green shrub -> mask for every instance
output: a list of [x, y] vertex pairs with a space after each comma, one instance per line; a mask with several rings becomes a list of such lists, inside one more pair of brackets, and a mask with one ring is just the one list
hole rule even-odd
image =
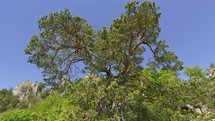
[[33, 120], [31, 114], [29, 110], [16, 110], [18, 111], [7, 112], [1, 115], [0, 117], [0, 121], [32, 121]]

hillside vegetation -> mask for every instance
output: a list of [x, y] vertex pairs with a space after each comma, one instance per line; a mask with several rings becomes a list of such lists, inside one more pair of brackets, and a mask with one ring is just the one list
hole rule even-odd
[[[4, 89], [0, 91], [0, 121], [205, 121], [215, 120], [215, 87], [214, 66], [212, 63], [206, 72], [198, 66], [190, 67], [184, 67], [182, 63], [174, 52], [168, 50], [168, 46], [165, 40], [158, 40], [160, 31], [159, 22], [160, 15], [159, 8], [152, 2], [145, 1], [141, 3], [133, 2], [129, 2], [125, 7], [125, 12], [113, 21], [109, 28], [104, 27], [100, 30], [95, 30], [82, 18], [77, 16], [73, 16], [67, 9], [44, 16], [39, 21], [39, 28], [41, 31], [38, 35], [34, 35], [24, 52], [29, 55], [28, 62], [36, 65], [43, 70], [44, 82], [33, 86], [28, 86], [24, 88], [19, 87], [22, 93], [15, 91], [17, 96], [12, 89]], [[79, 70], [87, 76], [83, 78], [74, 78], [75, 73]], [[189, 76], [187, 80], [179, 78], [180, 73]], [[146, 52], [152, 55], [146, 54]]]

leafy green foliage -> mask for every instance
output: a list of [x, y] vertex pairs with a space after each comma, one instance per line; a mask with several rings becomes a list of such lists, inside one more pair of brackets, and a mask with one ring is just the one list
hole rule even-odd
[[191, 68], [189, 67], [185, 68], [185, 69], [184, 73], [191, 78], [191, 77], [194, 78], [202, 78], [206, 77], [205, 72], [204, 74], [203, 69], [198, 66], [195, 66]]
[[3, 121], [33, 121], [31, 115], [31, 113], [27, 110], [17, 110], [19, 111], [14, 111], [5, 113], [2, 115], [0, 115], [0, 120]]
[[[121, 84], [116, 80], [109, 81], [106, 79], [93, 74], [89, 75], [85, 78], [74, 81], [64, 80], [65, 87], [64, 85], [65, 92], [51, 96], [27, 110], [21, 110], [5, 113], [0, 116], [0, 120], [13, 119], [26, 119], [35, 121], [48, 120], [46, 121], [59, 120], [107, 120], [107, 121], [123, 119], [134, 121], [139, 120], [166, 121], [179, 120], [177, 121], [201, 120], [213, 119], [214, 115], [212, 114], [202, 114], [195, 112], [195, 109], [203, 109], [206, 104], [210, 109], [214, 109], [214, 105], [212, 95], [214, 91], [213, 86], [210, 86], [212, 79], [208, 79], [204, 81], [196, 81], [191, 78], [187, 82], [178, 78], [175, 73], [177, 72], [165, 70], [157, 71], [153, 71], [149, 69], [143, 69], [139, 74], [139, 78], [131, 78], [125, 83]], [[190, 104], [193, 108], [185, 107]]]
[[13, 95], [11, 90], [3, 89], [4, 90], [0, 90], [0, 113], [11, 109], [16, 107], [16, 106], [18, 102], [18, 98], [14, 96]]
[[[151, 121], [174, 121], [207, 120], [215, 118], [213, 114], [215, 109], [214, 98], [214, 78], [207, 78], [203, 70], [197, 66], [185, 68], [184, 73], [190, 78], [186, 81], [178, 78], [178, 71], [182, 69], [182, 63], [174, 53], [167, 50], [168, 46], [164, 40], [158, 40], [160, 30], [159, 23], [160, 13], [158, 12], [159, 8], [152, 2], [146, 1], [140, 4], [133, 2], [129, 2], [125, 7], [126, 11], [120, 17], [115, 19], [109, 28], [104, 27], [100, 30], [96, 31], [81, 17], [73, 16], [67, 9], [63, 11], [50, 14], [39, 19], [39, 27], [42, 33], [33, 36], [25, 51], [29, 56], [28, 61], [37, 65], [38, 67], [43, 69], [46, 84], [51, 85], [51, 90], [56, 93], [49, 96], [49, 90], [42, 95], [47, 99], [34, 105], [26, 110], [16, 110], [12, 112], [7, 112], [0, 115], [0, 120], [16, 120], [51, 121], [55, 120], [64, 121], [73, 120], [114, 121], [118, 120], [123, 121], [140, 121], [144, 120]], [[82, 63], [85, 67], [83, 71], [88, 73], [87, 78], [82, 78], [71, 81], [70, 78], [75, 70], [72, 68], [78, 63]], [[150, 51], [153, 57], [146, 58], [144, 55], [146, 50]], [[143, 62], [148, 59], [148, 68], [143, 67]], [[41, 83], [38, 88], [42, 90], [45, 85]], [[26, 101], [35, 102], [30, 99]]]
[[27, 110], [16, 110], [11, 112], [7, 112], [1, 115], [0, 116], [0, 120], [3, 121], [47, 121], [60, 120], [60, 121], [76, 120], [80, 119], [78, 114], [80, 113], [78, 108], [74, 107], [76, 106], [69, 105], [69, 103], [68, 99], [63, 98], [65, 99], [60, 98], [58, 95], [54, 95], [49, 97], [42, 102], [35, 105], [31, 108]]
[[47, 99], [40, 103], [34, 106], [30, 111], [33, 112], [32, 115], [33, 120], [38, 121], [45, 120], [50, 121], [57, 120], [68, 120], [70, 119], [77, 120], [78, 113], [79, 109], [74, 106], [69, 105], [69, 103], [68, 99], [62, 98], [61, 99], [58, 95], [54, 95], [47, 98]]

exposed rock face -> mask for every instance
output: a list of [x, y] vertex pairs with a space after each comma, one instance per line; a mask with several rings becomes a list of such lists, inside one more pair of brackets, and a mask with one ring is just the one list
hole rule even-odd
[[215, 75], [215, 68], [212, 68], [208, 70], [207, 75], [210, 77], [214, 77]]
[[18, 96], [19, 98], [19, 100], [26, 100], [30, 97], [29, 96], [37, 97], [38, 93], [42, 91], [39, 87], [38, 84], [31, 83], [33, 82], [29, 80], [28, 80], [26, 81], [25, 81], [21, 84], [16, 86], [13, 91], [13, 95]]
[[189, 104], [187, 104], [181, 107], [182, 110], [186, 110], [186, 112], [193, 113], [204, 114], [202, 113], [207, 114], [208, 114], [212, 113], [212, 109], [211, 111], [206, 105], [201, 106], [201, 108], [195, 108], [191, 105]]

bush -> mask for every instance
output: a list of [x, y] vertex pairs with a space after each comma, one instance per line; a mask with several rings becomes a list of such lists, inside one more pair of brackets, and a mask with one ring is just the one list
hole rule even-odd
[[33, 120], [31, 114], [29, 110], [17, 110], [19, 111], [14, 111], [5, 113], [0, 116], [0, 121], [32, 121]]

